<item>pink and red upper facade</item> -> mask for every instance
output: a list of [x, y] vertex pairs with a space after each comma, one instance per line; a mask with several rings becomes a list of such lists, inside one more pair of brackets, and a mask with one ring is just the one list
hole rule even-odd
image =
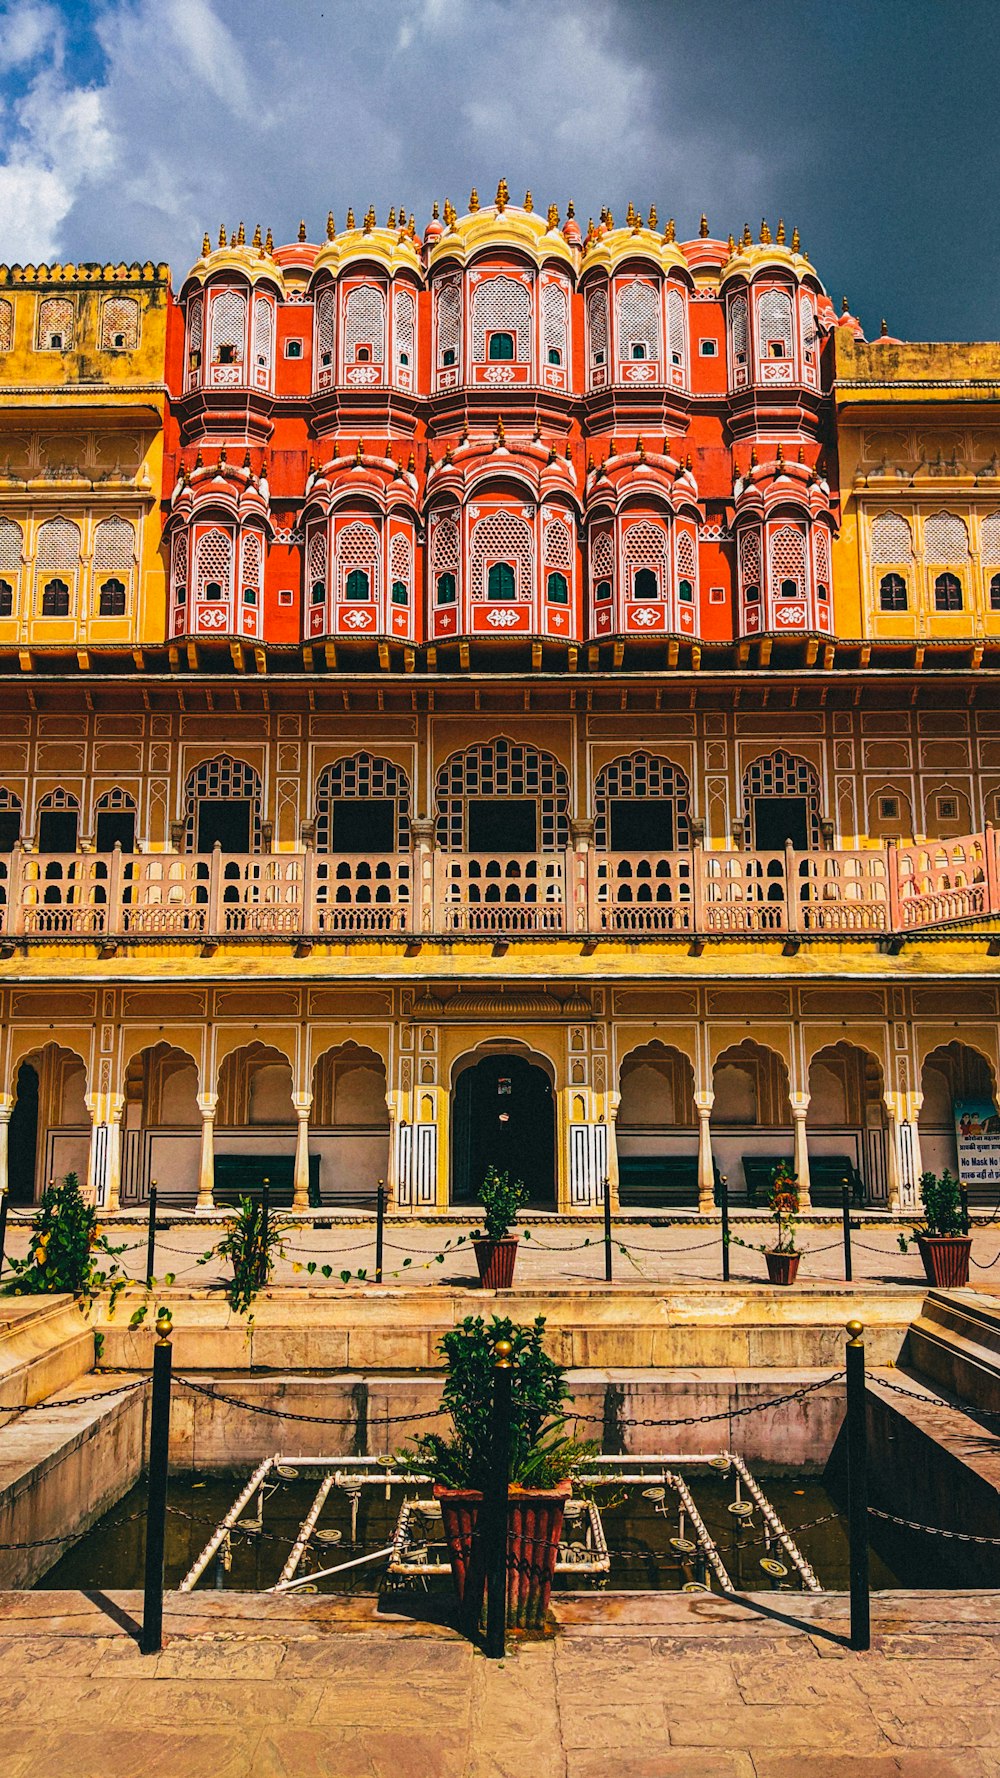
[[826, 345], [839, 320], [796, 237], [722, 242], [703, 234], [686, 244], [631, 213], [621, 228], [608, 215], [583, 235], [575, 219], [510, 204], [502, 182], [494, 205], [432, 218], [421, 239], [407, 220], [328, 228], [326, 242], [281, 246], [239, 234], [204, 253], [180, 288], [171, 317], [165, 522], [171, 643], [243, 642], [270, 649], [378, 650], [387, 665], [400, 649], [471, 650], [487, 664], [519, 644], [551, 651], [585, 645], [642, 661], [651, 643], [667, 644], [676, 659], [704, 645], [835, 633], [831, 545], [838, 517]]

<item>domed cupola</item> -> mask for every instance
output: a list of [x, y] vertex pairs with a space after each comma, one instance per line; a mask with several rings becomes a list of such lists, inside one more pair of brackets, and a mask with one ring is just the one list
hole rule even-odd
[[831, 564], [834, 522], [830, 487], [814, 464], [806, 464], [801, 448], [797, 461], [786, 461], [781, 445], [760, 461], [755, 448], [746, 467], [736, 475], [733, 492], [739, 592], [739, 633], [744, 636], [811, 634], [832, 634], [833, 627]]
[[598, 640], [680, 637], [693, 641], [700, 637], [699, 539], [703, 513], [691, 462], [672, 455], [663, 443], [647, 446], [640, 436], [632, 449], [612, 447], [608, 457], [588, 468], [585, 497], [589, 568], [589, 631]]
[[180, 295], [186, 318], [186, 359], [185, 392], [248, 390], [267, 395], [273, 391], [277, 305], [285, 296], [284, 275], [274, 256], [271, 234], [263, 241], [259, 225], [248, 244], [242, 222], [227, 240], [225, 227], [221, 228], [217, 247], [212, 249], [206, 234], [201, 257], [184, 280]]
[[273, 532], [269, 486], [264, 465], [254, 470], [251, 450], [246, 449], [242, 465], [230, 462], [224, 446], [213, 463], [204, 463], [201, 451], [192, 469], [183, 469], [173, 490], [165, 529], [170, 556], [169, 632], [171, 637], [262, 639], [266, 549]]
[[818, 391], [820, 380], [820, 350], [819, 307], [825, 293], [800, 243], [797, 229], [788, 245], [784, 222], [779, 222], [774, 239], [766, 222], [762, 222], [759, 242], [753, 242], [748, 225], [722, 269], [720, 283], [727, 309], [730, 392], [761, 388], [778, 394], [800, 388]]

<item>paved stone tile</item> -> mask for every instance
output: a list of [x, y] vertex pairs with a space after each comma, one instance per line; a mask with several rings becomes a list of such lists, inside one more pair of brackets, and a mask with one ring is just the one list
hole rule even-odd
[[666, 1706], [655, 1698], [637, 1699], [621, 1702], [613, 1695], [603, 1698], [592, 1697], [589, 1706], [572, 1709], [564, 1707], [561, 1712], [562, 1741], [566, 1749], [640, 1746], [649, 1749], [670, 1747]]
[[[810, 1708], [819, 1703], [839, 1704], [843, 1707], [864, 1707], [866, 1692], [860, 1681], [861, 1662], [832, 1663], [806, 1658], [801, 1661], [788, 1657], [781, 1661], [758, 1658], [756, 1652], [731, 1655], [727, 1666], [742, 1701], [751, 1705], [778, 1705]], [[697, 1687], [702, 1677], [698, 1675], [695, 1682]]]
[[717, 1711], [686, 1714], [678, 1703], [669, 1703], [667, 1712], [671, 1743], [677, 1746], [708, 1747], [748, 1750], [798, 1750], [802, 1752], [841, 1752], [848, 1737], [856, 1753], [874, 1753], [889, 1746], [867, 1708], [823, 1705], [806, 1709], [764, 1705], [726, 1706]]
[[[680, 1750], [654, 1752], [619, 1748], [609, 1748], [601, 1750], [568, 1751], [566, 1768], [567, 1778], [755, 1778], [754, 1764], [747, 1753]], [[795, 1778], [803, 1778], [800, 1771]]]
[[933, 1708], [910, 1710], [903, 1706], [896, 1708], [893, 1700], [886, 1699], [884, 1705], [871, 1704], [872, 1712], [890, 1743], [904, 1747], [956, 1750], [980, 1748], [988, 1750], [1000, 1750], [1000, 1705], [985, 1702], [979, 1707], [954, 1708], [947, 1692], [937, 1702]]
[[275, 1638], [261, 1638], [239, 1634], [227, 1636], [217, 1631], [212, 1635], [189, 1637], [174, 1636], [167, 1638], [162, 1652], [156, 1658], [156, 1678], [197, 1676], [201, 1680], [235, 1678], [269, 1679], [275, 1677], [284, 1657], [284, 1643]]
[[9, 1778], [108, 1778], [259, 1778], [253, 1756], [260, 1730], [240, 1736], [231, 1729], [202, 1731], [196, 1728], [159, 1729], [149, 1732], [136, 1725], [128, 1735], [118, 1733], [112, 1741], [105, 1726], [84, 1730], [62, 1726], [18, 1729], [16, 1736], [5, 1736], [0, 1748], [6, 1756], [6, 1742], [12, 1742], [10, 1764], [5, 1756], [2, 1767]]
[[[958, 1765], [951, 1757], [916, 1753], [865, 1755], [848, 1754], [826, 1755], [823, 1761], [822, 1778], [992, 1778], [973, 1755], [971, 1765], [964, 1760]], [[758, 1755], [754, 1762], [756, 1778], [803, 1778], [800, 1755]]]
[[194, 1712], [199, 1725], [263, 1723], [285, 1720], [309, 1721], [313, 1711], [315, 1689], [304, 1683], [288, 1684], [270, 1681], [151, 1678], [114, 1686], [111, 1698], [105, 1698], [101, 1715], [110, 1723], [177, 1724]]

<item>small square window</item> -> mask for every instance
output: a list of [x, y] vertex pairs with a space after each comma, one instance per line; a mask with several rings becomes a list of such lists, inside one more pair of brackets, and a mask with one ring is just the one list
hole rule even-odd
[[936, 801], [936, 813], [939, 820], [946, 821], [955, 821], [958, 817], [958, 802], [956, 798], [949, 796], [937, 796]]
[[294, 603], [294, 591], [290, 588], [283, 588], [278, 590], [277, 599], [279, 607], [291, 607]]
[[286, 340], [284, 350], [285, 357], [289, 359], [299, 359], [303, 358], [304, 343], [301, 338], [294, 338]]
[[878, 800], [878, 809], [880, 820], [898, 820], [900, 807], [898, 798], [893, 796], [881, 796]]
[[699, 352], [701, 356], [710, 357], [718, 356], [718, 346], [716, 340], [712, 338], [702, 338], [699, 343]]
[[786, 354], [784, 342], [772, 340], [768, 342], [767, 347], [768, 355], [772, 358], [784, 358]]
[[709, 590], [709, 604], [721, 605], [726, 603], [726, 589], [722, 586], [712, 586]]

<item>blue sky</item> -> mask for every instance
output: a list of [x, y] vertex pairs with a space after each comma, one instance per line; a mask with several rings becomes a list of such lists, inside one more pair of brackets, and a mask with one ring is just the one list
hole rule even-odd
[[465, 206], [472, 183], [486, 200], [502, 173], [517, 196], [530, 185], [537, 206], [574, 197], [582, 223], [605, 202], [621, 217], [629, 200], [692, 233], [703, 208], [719, 234], [783, 216], [801, 237], [838, 308], [845, 292], [871, 334], [885, 314], [893, 331], [909, 338], [996, 338], [1000, 332], [996, 203], [1000, 155], [994, 124], [1000, 57], [1000, 0], [842, 0], [835, 6], [792, 0], [236, 0], [0, 0], [0, 260], [167, 258], [178, 278], [197, 254], [204, 229], [259, 221], [289, 239], [302, 215], [320, 237], [327, 213], [403, 204], [423, 222], [435, 196]]

